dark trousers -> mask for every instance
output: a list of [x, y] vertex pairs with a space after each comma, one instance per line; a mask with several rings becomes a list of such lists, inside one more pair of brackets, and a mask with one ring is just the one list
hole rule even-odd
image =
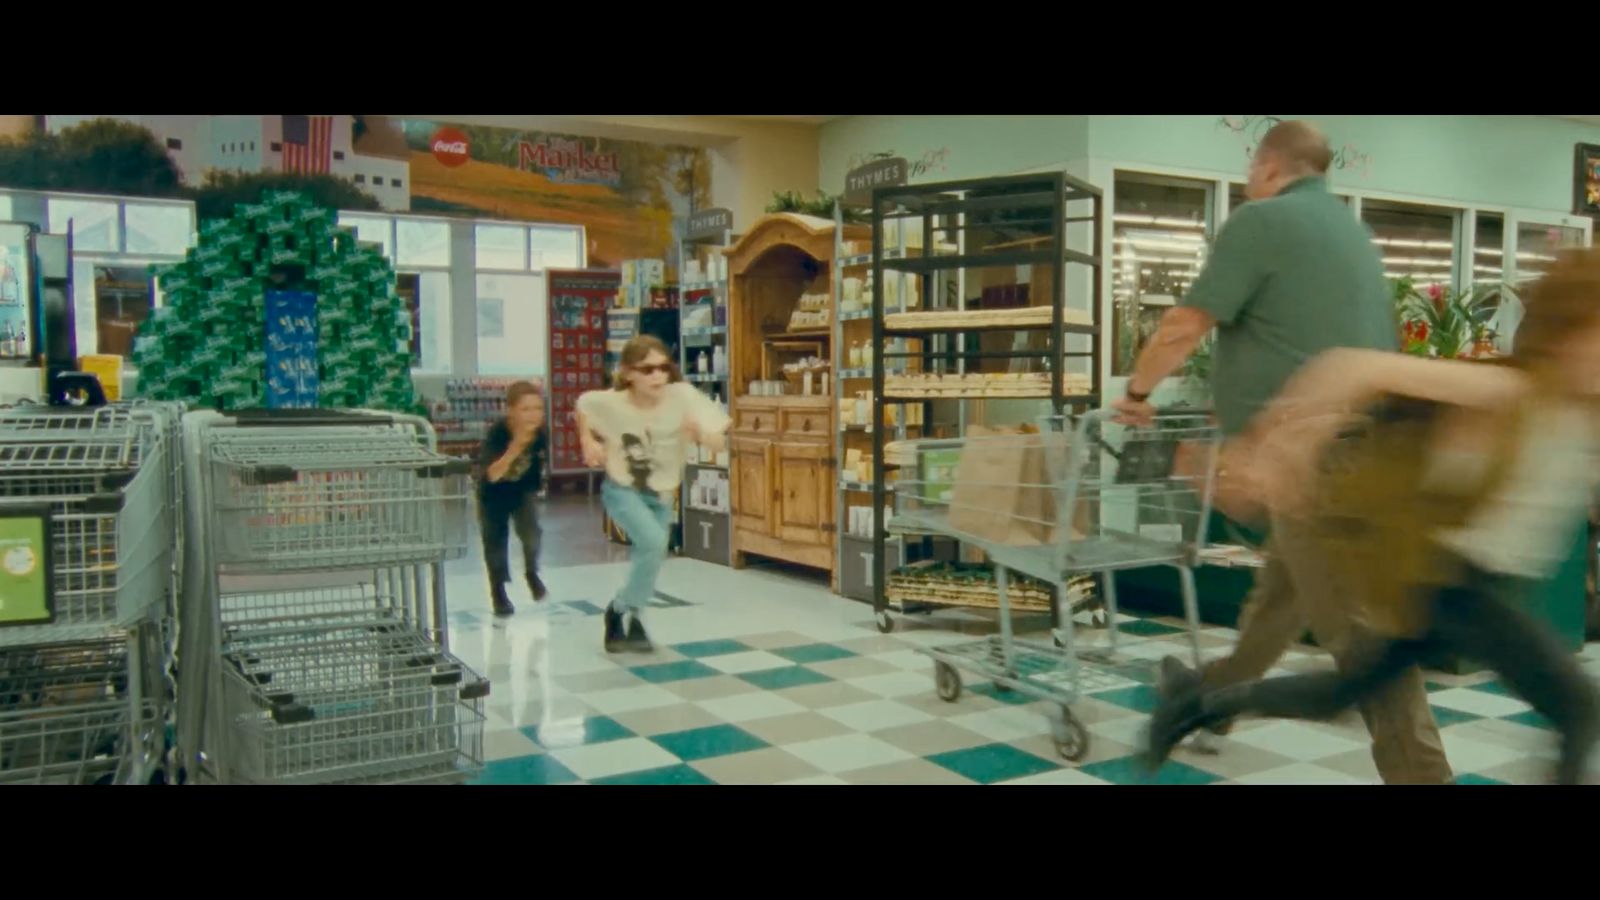
[[530, 580], [536, 574], [541, 532], [538, 520], [536, 494], [526, 493], [516, 502], [479, 498], [480, 527], [485, 562], [491, 584], [506, 584], [511, 580], [508, 556], [509, 532], [514, 528], [523, 550], [525, 574]]
[[1490, 667], [1515, 693], [1556, 726], [1564, 739], [1557, 777], [1562, 785], [1580, 782], [1588, 754], [1600, 736], [1600, 693], [1572, 656], [1548, 629], [1503, 598], [1513, 586], [1506, 578], [1471, 569], [1458, 585], [1437, 590], [1432, 600], [1432, 626], [1422, 638], [1413, 640], [1372, 640], [1352, 654], [1340, 671], [1267, 679], [1214, 691], [1204, 701], [1205, 718], [1232, 716], [1250, 712], [1273, 718], [1329, 719], [1387, 689], [1425, 659], [1441, 652], [1470, 659]]

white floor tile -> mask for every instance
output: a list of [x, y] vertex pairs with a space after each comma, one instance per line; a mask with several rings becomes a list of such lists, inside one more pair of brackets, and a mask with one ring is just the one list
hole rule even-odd
[[891, 700], [881, 700], [830, 708], [821, 710], [821, 714], [861, 732], [868, 732], [931, 721], [935, 718], [919, 710]]
[[1040, 712], [1022, 707], [1009, 706], [948, 718], [950, 723], [983, 736], [995, 742], [1009, 743], [1052, 733], [1051, 723]]
[[681, 762], [676, 756], [650, 741], [642, 738], [634, 738], [552, 751], [551, 756], [582, 779], [589, 780], [619, 775], [627, 773], [676, 765]]
[[678, 704], [683, 702], [683, 698], [657, 685], [633, 687], [581, 694], [583, 702], [602, 714], [611, 715]]
[[816, 776], [777, 783], [787, 786], [848, 786], [852, 783], [834, 776]]
[[1452, 768], [1456, 773], [1478, 772], [1521, 759], [1526, 759], [1530, 755], [1513, 749], [1464, 736], [1447, 730], [1441, 734], [1447, 757]]
[[537, 744], [516, 729], [499, 729], [486, 732], [484, 736], [484, 757], [486, 761], [516, 758], [537, 753], [540, 749]]
[[914, 759], [912, 755], [894, 746], [865, 734], [853, 734], [784, 746], [784, 750], [826, 773], [833, 774], [884, 765]]
[[1309, 763], [1298, 763], [1291, 765], [1233, 779], [1240, 784], [1265, 785], [1366, 785], [1378, 783], [1366, 780]]
[[805, 707], [774, 692], [759, 691], [697, 702], [699, 707], [731, 723], [737, 723], [805, 712]]
[[935, 688], [931, 673], [920, 673], [907, 671], [883, 674], [848, 680], [851, 685], [886, 698], [896, 698], [933, 692]]
[[1302, 762], [1310, 762], [1327, 757], [1362, 749], [1365, 745], [1355, 740], [1340, 737], [1299, 722], [1273, 722], [1254, 729], [1232, 735], [1234, 740]]
[[1517, 699], [1468, 688], [1458, 688], [1429, 694], [1429, 703], [1490, 718], [1499, 718], [1516, 714], [1531, 709], [1529, 705]]

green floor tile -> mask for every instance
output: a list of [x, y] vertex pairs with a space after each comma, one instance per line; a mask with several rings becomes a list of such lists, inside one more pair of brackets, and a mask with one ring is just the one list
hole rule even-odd
[[707, 641], [671, 645], [671, 649], [686, 657], [697, 659], [746, 652], [754, 649], [743, 643], [735, 640], [711, 640]]
[[1504, 717], [1504, 720], [1536, 728], [1552, 731], [1556, 730], [1554, 724], [1542, 715], [1533, 710], [1527, 710], [1515, 715]]
[[797, 665], [787, 667], [742, 674], [737, 677], [755, 686], [767, 690], [777, 690], [830, 682], [834, 679], [810, 669]]
[[[609, 717], [596, 716], [583, 719], [583, 738], [575, 743], [564, 735], [558, 740], [552, 739], [557, 746], [591, 745], [633, 737], [635, 733]], [[541, 732], [542, 726], [528, 726], [518, 730], [525, 736], [539, 745], [549, 748], [552, 744], [544, 739], [549, 736]]]
[[813, 663], [851, 658], [858, 655], [846, 649], [826, 643], [820, 643], [773, 650], [774, 654], [797, 664]]
[[1462, 785], [1504, 785], [1508, 783], [1476, 774], [1466, 774], [1455, 777], [1455, 784]]
[[993, 744], [926, 757], [928, 761], [981, 784], [993, 784], [1061, 769], [1058, 764], [1005, 744]]
[[1136, 757], [1130, 756], [1082, 766], [1079, 770], [1091, 776], [1114, 784], [1125, 785], [1207, 785], [1222, 780], [1220, 776], [1174, 761], [1168, 761], [1154, 778], [1146, 773]]
[[1431, 705], [1433, 716], [1438, 727], [1443, 728], [1458, 724], [1482, 720], [1482, 716], [1472, 713], [1436, 705]]
[[1089, 696], [1096, 700], [1114, 704], [1140, 713], [1151, 713], [1156, 708], [1159, 698], [1155, 688], [1145, 685], [1133, 687], [1096, 692]]
[[1117, 626], [1120, 633], [1136, 636], [1145, 637], [1162, 636], [1183, 633], [1186, 628], [1164, 624], [1153, 620], [1141, 619], [1136, 621], [1122, 622]]
[[687, 762], [695, 761], [764, 749], [770, 746], [766, 742], [732, 725], [725, 724], [656, 736], [651, 738], [653, 742]]
[[1026, 693], [1013, 690], [1003, 690], [999, 688], [992, 682], [982, 682], [982, 683], [967, 685], [966, 689], [972, 693], [1002, 702], [1011, 705], [1025, 705], [1035, 702], [1038, 698]]
[[655, 684], [662, 684], [716, 676], [722, 673], [696, 660], [689, 659], [675, 662], [634, 667], [628, 669], [631, 673], [645, 681]]
[[485, 786], [576, 784], [579, 780], [577, 776], [545, 753], [488, 762], [481, 776], [471, 783]]

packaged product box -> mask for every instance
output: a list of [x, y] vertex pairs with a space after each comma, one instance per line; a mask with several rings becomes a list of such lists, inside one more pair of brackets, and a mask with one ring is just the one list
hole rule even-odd
[[335, 231], [334, 236], [335, 248], [337, 252], [344, 253], [354, 250], [359, 242], [355, 229], [347, 226], [340, 226]]
[[122, 399], [123, 369], [124, 358], [118, 355], [96, 354], [79, 357], [79, 370], [94, 375], [99, 379], [108, 401], [116, 401]]
[[236, 204], [235, 211], [235, 219], [249, 223], [254, 227], [256, 222], [262, 222], [272, 217], [274, 209], [266, 203], [248, 204]]

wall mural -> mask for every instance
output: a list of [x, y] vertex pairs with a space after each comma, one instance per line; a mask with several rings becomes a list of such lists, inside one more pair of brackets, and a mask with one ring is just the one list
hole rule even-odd
[[169, 116], [79, 116], [12, 117], [36, 120], [41, 127], [10, 124], [0, 138], [0, 184], [14, 188], [144, 197], [186, 198], [195, 202], [200, 219], [226, 218], [238, 204], [256, 202], [264, 191], [299, 191], [322, 206], [583, 225], [588, 229], [590, 264], [602, 268], [630, 258], [673, 258], [682, 225], [692, 209], [710, 206], [710, 162], [705, 149], [375, 116]]
[[[1245, 142], [1244, 152], [1247, 158], [1252, 157], [1261, 140], [1270, 129], [1284, 120], [1277, 116], [1254, 115], [1250, 116], [1221, 116], [1218, 121], [1218, 128], [1232, 132]], [[1371, 157], [1351, 144], [1345, 144], [1335, 148], [1330, 170], [1346, 171], [1364, 178], [1370, 174]]]

